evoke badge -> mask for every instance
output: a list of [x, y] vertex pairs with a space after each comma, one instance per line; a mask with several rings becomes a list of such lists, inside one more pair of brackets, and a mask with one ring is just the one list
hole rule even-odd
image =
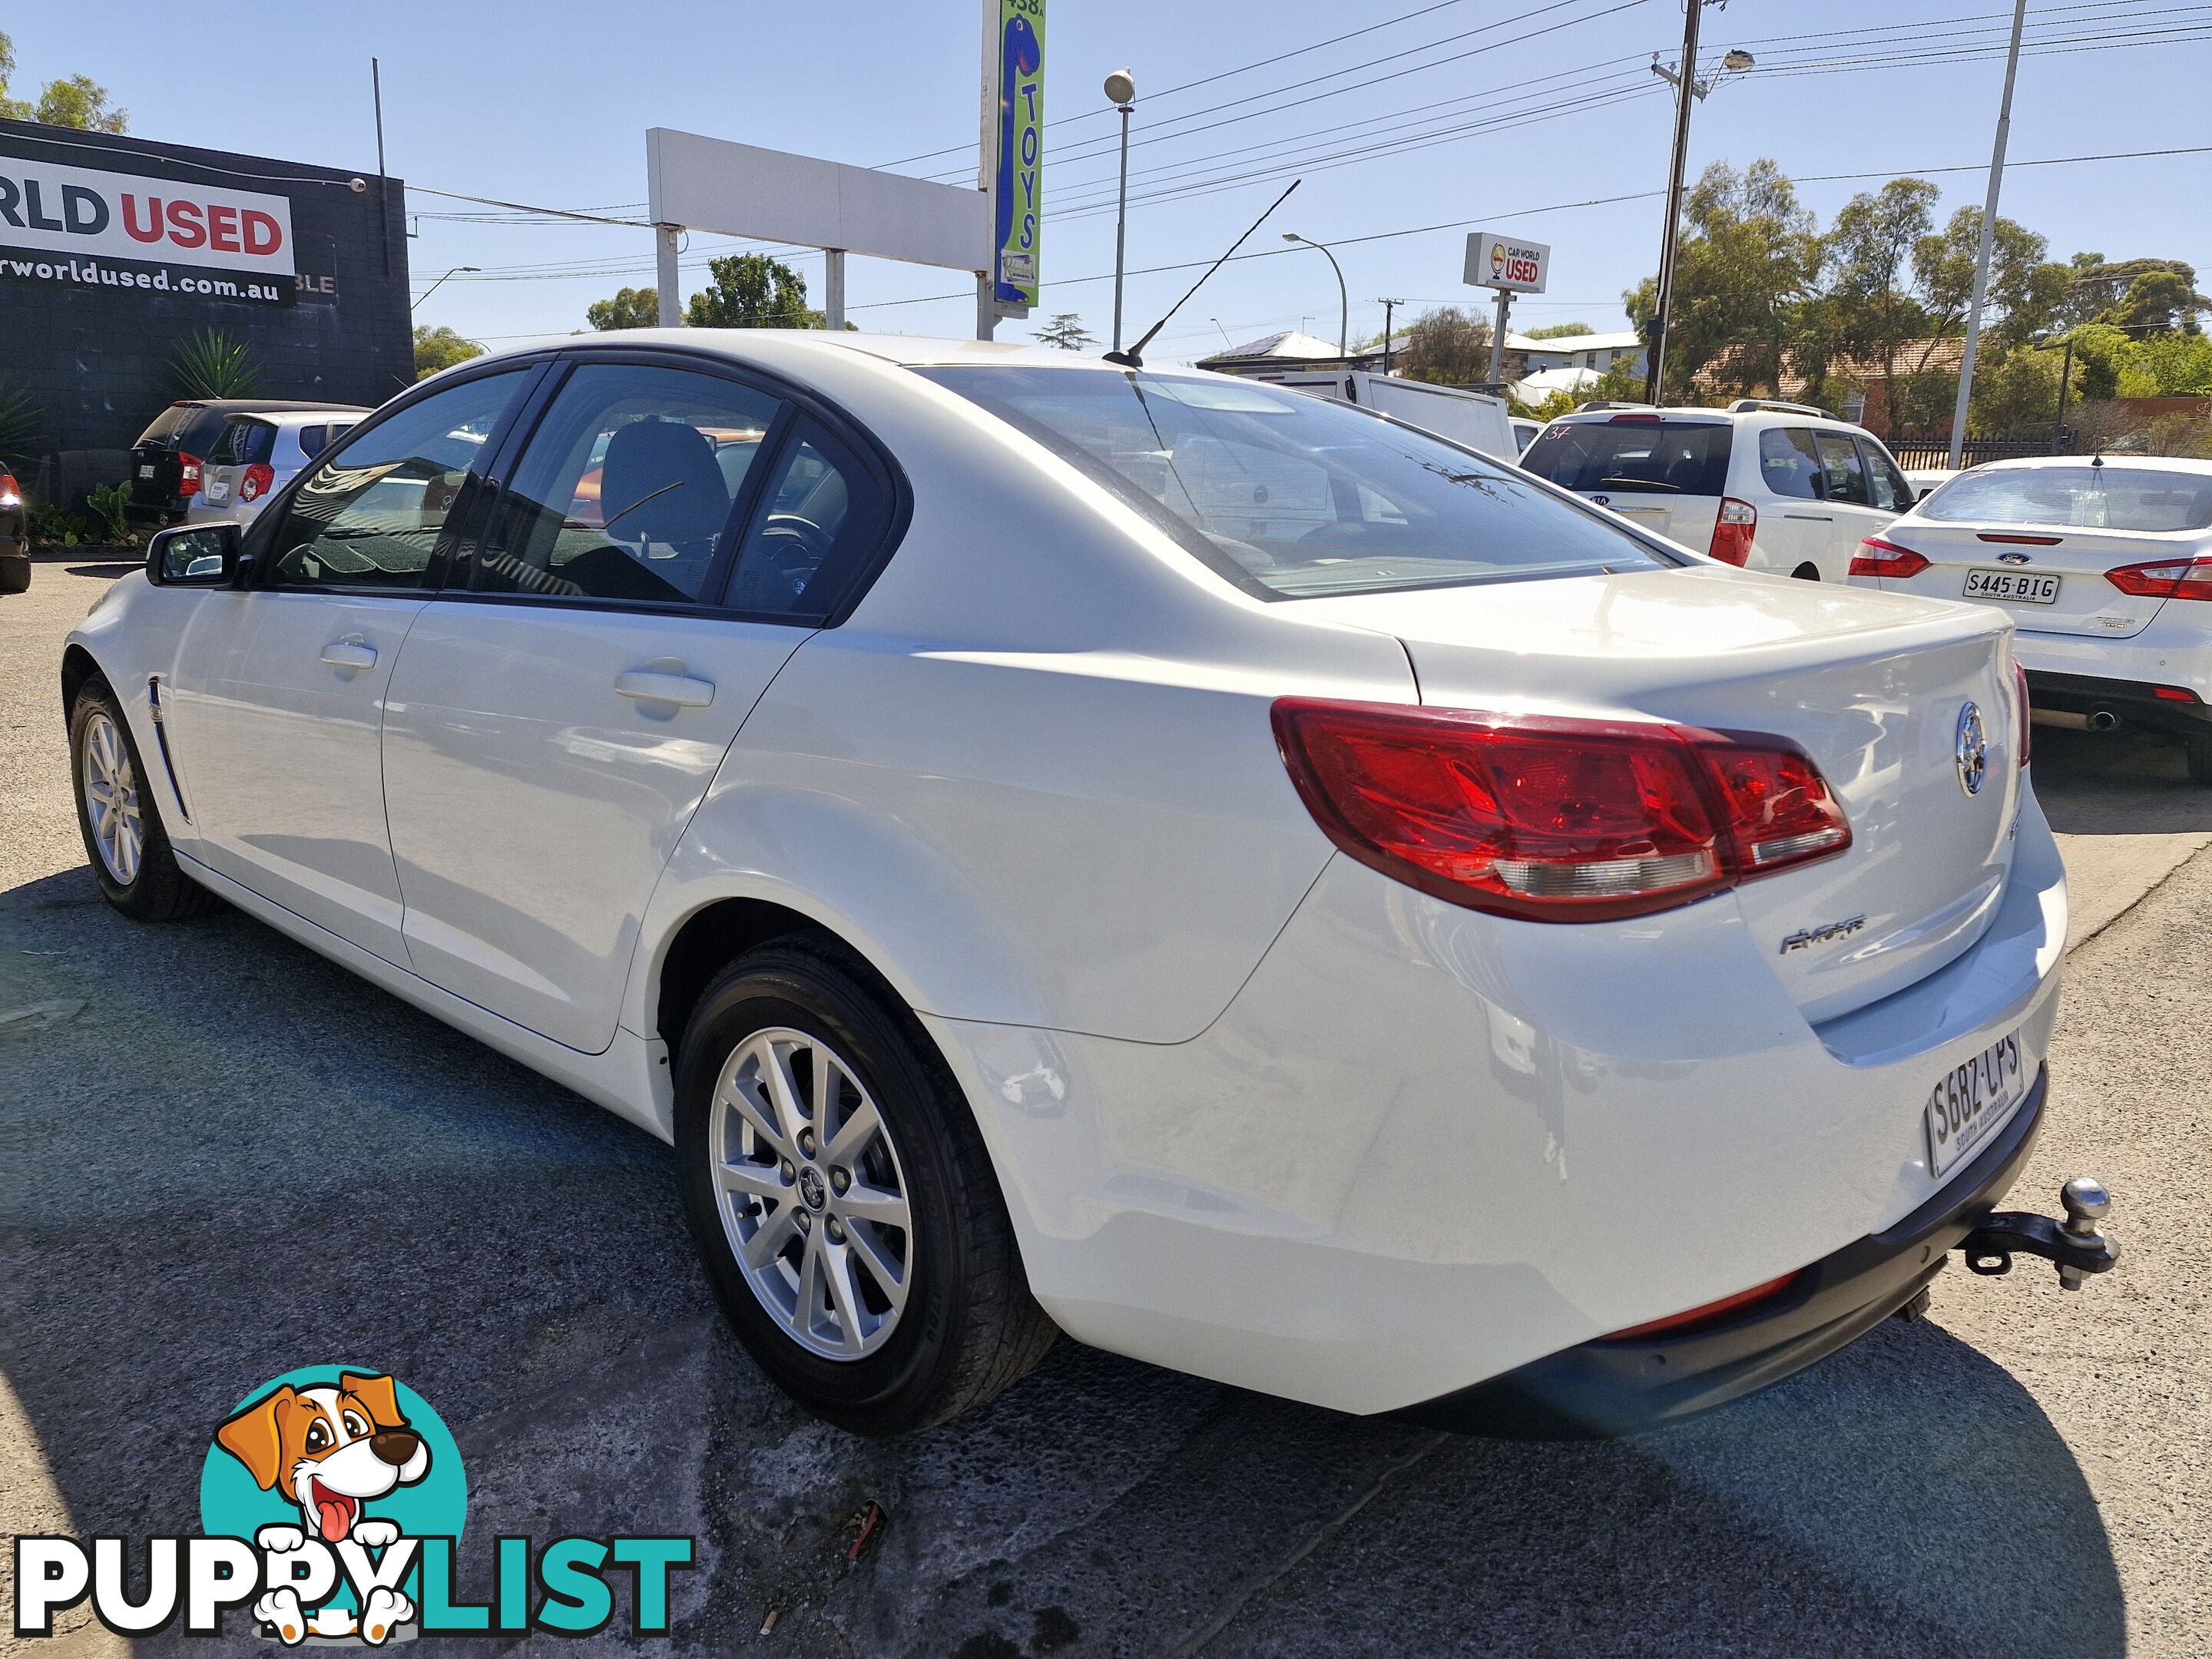
[[1988, 746], [1983, 720], [1978, 705], [1970, 701], [1962, 707], [1958, 718], [1954, 740], [1955, 763], [1961, 788], [1968, 796], [1977, 794], [1987, 772]]
[[1847, 937], [1861, 929], [1868, 919], [1863, 915], [1793, 933], [1781, 942], [1778, 953], [1784, 954]]

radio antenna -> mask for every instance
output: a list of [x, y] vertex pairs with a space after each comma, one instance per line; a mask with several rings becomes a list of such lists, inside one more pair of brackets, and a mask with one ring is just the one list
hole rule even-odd
[[1288, 197], [1303, 180], [1296, 179], [1255, 222], [1149, 331], [1126, 351], [1110, 351], [1103, 355], [1106, 361], [1138, 369], [1143, 367], [1141, 352], [1197, 291]]

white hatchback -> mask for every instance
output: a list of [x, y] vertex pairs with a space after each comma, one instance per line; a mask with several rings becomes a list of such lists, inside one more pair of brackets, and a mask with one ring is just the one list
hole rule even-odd
[[1843, 583], [1861, 540], [1882, 530], [1916, 495], [1887, 449], [1870, 433], [1811, 406], [1746, 398], [1724, 410], [1597, 404], [1554, 420], [1527, 447], [1522, 467], [1675, 542], [1739, 567], [1814, 580]]
[[1855, 583], [1887, 591], [1966, 599], [2008, 617], [2017, 629], [2015, 653], [2027, 671], [2038, 720], [2105, 730], [2126, 723], [2170, 734], [2183, 743], [2192, 780], [2212, 785], [2212, 461], [2135, 456], [2034, 458], [1987, 464], [1956, 476], [1862, 549], [1851, 568]]
[[1996, 611], [1766, 579], [1685, 552], [1521, 471], [1362, 410], [1201, 373], [1134, 371], [1042, 349], [823, 333], [674, 330], [557, 343], [471, 362], [378, 410], [252, 525], [172, 530], [70, 638], [63, 686], [92, 872], [124, 912], [161, 919], [213, 893], [674, 1143], [705, 1273], [758, 1363], [824, 1418], [874, 1433], [937, 1421], [1016, 1380], [1060, 1332], [1126, 1354], [1341, 1410], [1548, 1433], [1627, 1429], [1714, 1406], [1803, 1367], [1914, 1300], [2018, 1173], [2040, 1121], [2067, 907], [2058, 854], [2031, 790], [2010, 625]]

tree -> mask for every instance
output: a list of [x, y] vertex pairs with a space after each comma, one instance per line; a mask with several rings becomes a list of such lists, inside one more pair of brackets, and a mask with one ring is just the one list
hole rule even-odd
[[413, 331], [414, 360], [418, 380], [484, 354], [483, 345], [458, 335], [450, 326], [418, 325]]
[[748, 253], [710, 260], [708, 266], [713, 285], [691, 296], [686, 310], [686, 323], [694, 327], [759, 327], [802, 329], [823, 326], [823, 313], [807, 309], [805, 281], [793, 268], [768, 255]]
[[1394, 354], [1394, 368], [1401, 377], [1438, 384], [1461, 386], [1482, 382], [1487, 380], [1492, 336], [1490, 322], [1454, 307], [1440, 307], [1422, 314], [1406, 329]]
[[592, 330], [609, 331], [657, 326], [659, 323], [658, 289], [652, 288], [635, 289], [624, 287], [610, 299], [595, 301], [586, 307], [586, 319]]
[[1035, 331], [1034, 338], [1040, 343], [1068, 351], [1083, 351], [1096, 344], [1096, 338], [1081, 326], [1079, 313], [1054, 313], [1046, 325]]
[[1525, 337], [1532, 339], [1559, 338], [1594, 334], [1596, 331], [1589, 324], [1578, 322], [1565, 322], [1524, 331]]
[[118, 134], [127, 131], [128, 111], [108, 106], [108, 92], [85, 75], [46, 82], [35, 104], [9, 96], [9, 85], [17, 64], [10, 39], [0, 32], [0, 118], [40, 122], [51, 125]]
[[[1825, 375], [1826, 356], [1820, 335], [1805, 328], [1807, 303], [1815, 294], [1824, 256], [1814, 216], [1798, 204], [1791, 182], [1771, 160], [1760, 159], [1739, 173], [1722, 161], [1711, 165], [1686, 194], [1670, 305], [1666, 386], [1661, 389], [1661, 402], [1689, 402], [1695, 376], [1705, 370], [1723, 395], [1779, 394], [1781, 376], [1794, 357], [1800, 371]], [[1647, 278], [1622, 301], [1638, 332], [1650, 341], [1656, 312], [1656, 279]]]

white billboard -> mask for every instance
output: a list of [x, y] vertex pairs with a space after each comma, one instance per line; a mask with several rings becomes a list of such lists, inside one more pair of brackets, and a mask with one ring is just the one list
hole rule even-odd
[[0, 247], [72, 256], [209, 267], [291, 278], [296, 269], [289, 200], [283, 197], [127, 173], [78, 167], [0, 155]]
[[1463, 281], [1468, 284], [1522, 293], [1540, 293], [1545, 290], [1551, 246], [1502, 233], [1478, 231], [1468, 236]]
[[684, 227], [971, 271], [988, 269], [994, 240], [989, 198], [983, 191], [657, 127], [647, 131], [649, 214], [655, 225]]

